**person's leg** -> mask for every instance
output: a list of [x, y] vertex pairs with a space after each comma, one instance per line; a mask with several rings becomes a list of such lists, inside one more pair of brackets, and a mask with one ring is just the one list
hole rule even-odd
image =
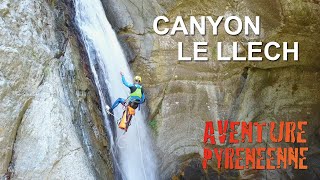
[[110, 110], [112, 110], [117, 107], [121, 102], [122, 105], [125, 101], [126, 100], [122, 98], [118, 98], [113, 104]]

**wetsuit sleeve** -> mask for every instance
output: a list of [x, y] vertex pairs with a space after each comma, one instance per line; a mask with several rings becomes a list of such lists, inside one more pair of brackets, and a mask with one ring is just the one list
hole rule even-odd
[[129, 88], [133, 87], [134, 85], [127, 82], [125, 79], [124, 75], [122, 75], [122, 83]]
[[145, 102], [145, 94], [143, 92], [141, 99], [141, 104]]
[[141, 90], [142, 94], [141, 100], [140, 104], [144, 103], [146, 98], [145, 95], [143, 87]]

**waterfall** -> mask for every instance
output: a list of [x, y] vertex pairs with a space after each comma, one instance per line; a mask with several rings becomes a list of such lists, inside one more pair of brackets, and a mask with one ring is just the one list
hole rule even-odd
[[[74, 0], [76, 14], [75, 19], [77, 25], [86, 49], [89, 58], [91, 70], [99, 93], [105, 124], [107, 130], [114, 159], [114, 164], [115, 168], [118, 173], [117, 179], [143, 179], [148, 180], [157, 178], [156, 158], [152, 149], [151, 140], [146, 124], [146, 117], [143, 112], [136, 110], [136, 114], [133, 118], [127, 133], [123, 135], [123, 131], [116, 127], [117, 126], [113, 119], [107, 115], [104, 109], [108, 98], [112, 103], [119, 97], [126, 98], [129, 94], [129, 89], [122, 84], [121, 80], [120, 71], [122, 71], [128, 81], [132, 81], [132, 75], [123, 52], [116, 35], [107, 19], [100, 0]], [[123, 111], [120, 104], [114, 111], [115, 116], [121, 116]]]

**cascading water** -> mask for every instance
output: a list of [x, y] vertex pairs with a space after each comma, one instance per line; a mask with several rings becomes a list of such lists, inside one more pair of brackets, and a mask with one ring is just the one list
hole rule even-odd
[[[128, 81], [133, 80], [127, 62], [116, 35], [107, 19], [100, 0], [74, 0], [76, 15], [75, 20], [85, 45], [90, 62], [90, 66], [99, 94], [101, 100], [101, 104], [104, 108], [106, 104], [106, 98], [110, 98], [113, 103], [119, 97], [126, 98], [129, 94], [128, 88], [123, 85], [121, 81], [120, 70], [124, 73]], [[143, 179], [148, 180], [157, 178], [155, 158], [152, 148], [145, 121], [145, 116], [137, 110], [135, 115], [132, 120], [131, 125], [127, 133], [123, 136], [123, 131], [115, 127], [115, 123], [111, 123], [112, 119], [108, 117], [104, 109], [102, 110], [112, 149], [114, 157], [114, 163], [119, 173], [118, 179]], [[121, 105], [114, 111], [115, 115], [121, 116], [122, 112]], [[103, 89], [104, 85], [108, 88], [107, 92]]]

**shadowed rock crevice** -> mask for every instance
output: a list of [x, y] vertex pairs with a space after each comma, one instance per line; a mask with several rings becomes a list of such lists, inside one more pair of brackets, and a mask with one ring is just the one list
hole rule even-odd
[[235, 179], [233, 180], [239, 179], [239, 175], [238, 171], [234, 170], [220, 170], [216, 169], [211, 166], [208, 166], [206, 170], [203, 170], [202, 165], [202, 159], [200, 155], [198, 154], [187, 154], [185, 155], [180, 157], [179, 160], [179, 168], [174, 174], [172, 178], [173, 180], [184, 179], [200, 179], [209, 180], [230, 179]]
[[[95, 172], [96, 178], [102, 179], [106, 177], [113, 178], [114, 169], [113, 168], [113, 160], [111, 156], [109, 140], [106, 131], [101, 110], [101, 105], [95, 84], [93, 80], [93, 76], [90, 70], [88, 57], [82, 41], [80, 40], [80, 36], [73, 21], [74, 15], [73, 3], [65, 2], [60, 4], [60, 6], [65, 7], [64, 11], [67, 12], [65, 21], [65, 25], [68, 27], [67, 31], [62, 33], [69, 35], [65, 38], [68, 38], [67, 49], [63, 51], [65, 56], [62, 60], [60, 75], [62, 81], [64, 81], [64, 90], [66, 95], [66, 99], [70, 99], [69, 103], [72, 107], [74, 111], [72, 121], [76, 128], [79, 139], [81, 139], [82, 146], [90, 161], [90, 165]], [[76, 59], [70, 58], [70, 55], [74, 55], [76, 51]]]
[[7, 173], [5, 173], [5, 178], [10, 179], [13, 173], [14, 167], [14, 159], [13, 161], [14, 148], [17, 136], [18, 130], [19, 129], [23, 118], [27, 110], [32, 102], [32, 97], [25, 102], [23, 107], [20, 112], [18, 117], [16, 127], [14, 131], [14, 140], [12, 146], [11, 158], [10, 163], [9, 161], [8, 166]]

